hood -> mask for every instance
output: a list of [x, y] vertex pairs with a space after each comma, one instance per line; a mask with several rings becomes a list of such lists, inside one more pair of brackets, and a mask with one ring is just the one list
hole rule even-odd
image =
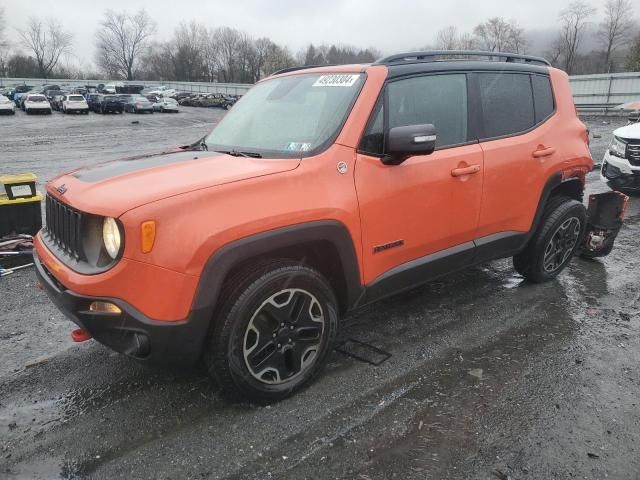
[[136, 157], [108, 162], [82, 168], [55, 178], [48, 183], [47, 192], [81, 211], [107, 216], [118, 217], [130, 209], [158, 200], [196, 190], [278, 173], [295, 169], [300, 164], [300, 159], [261, 159], [232, 156], [215, 152], [197, 151], [182, 151], [178, 152]]
[[630, 140], [640, 140], [640, 123], [636, 123], [629, 125], [617, 129], [612, 133], [617, 137]]

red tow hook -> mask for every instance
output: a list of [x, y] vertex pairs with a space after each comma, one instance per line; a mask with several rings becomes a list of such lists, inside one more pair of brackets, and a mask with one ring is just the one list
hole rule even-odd
[[91, 334], [87, 331], [82, 329], [76, 329], [71, 332], [72, 341], [77, 342], [77, 343], [84, 342], [91, 339], [92, 338]]

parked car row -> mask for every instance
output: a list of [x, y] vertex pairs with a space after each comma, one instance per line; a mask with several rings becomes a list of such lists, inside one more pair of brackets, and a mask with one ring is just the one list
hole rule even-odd
[[212, 94], [188, 94], [181, 97], [178, 101], [179, 105], [201, 107], [215, 107], [227, 109], [234, 105], [240, 97], [236, 95], [229, 95], [217, 93]]
[[28, 114], [35, 113], [51, 114], [53, 110], [59, 111], [66, 114], [77, 113], [87, 114], [91, 111], [102, 114], [111, 113], [121, 113], [125, 111], [130, 113], [179, 112], [178, 101], [170, 98], [160, 98], [157, 102], [152, 102], [142, 95], [132, 94], [111, 95], [97, 94], [87, 94], [86, 98], [79, 94], [53, 94], [50, 99], [44, 94], [29, 93], [18, 97], [13, 101], [0, 94], [0, 113], [14, 114], [16, 108], [20, 108]]
[[180, 106], [213, 107], [229, 109], [241, 96], [216, 93], [212, 94], [181, 92], [161, 86], [145, 87], [141, 85], [117, 84], [75, 86], [50, 84], [37, 87], [22, 85], [0, 89], [0, 95], [5, 99], [0, 107], [0, 112], [14, 113], [17, 107], [28, 113], [50, 113], [54, 110], [66, 113], [81, 113], [86, 114], [90, 111], [103, 114], [128, 112], [133, 113], [178, 112]]

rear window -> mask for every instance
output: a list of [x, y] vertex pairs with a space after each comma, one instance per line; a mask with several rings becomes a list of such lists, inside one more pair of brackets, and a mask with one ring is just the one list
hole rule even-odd
[[46, 101], [46, 97], [42, 95], [34, 95], [36, 96], [31, 96], [29, 97], [29, 101], [34, 102], [42, 102]]
[[80, 95], [71, 95], [73, 96], [69, 96], [69, 100], [72, 101], [84, 101], [84, 97]]
[[483, 138], [491, 138], [512, 135], [526, 131], [533, 127], [536, 123], [530, 75], [526, 74], [497, 72], [495, 73], [478, 73], [479, 85], [480, 89], [484, 132]]

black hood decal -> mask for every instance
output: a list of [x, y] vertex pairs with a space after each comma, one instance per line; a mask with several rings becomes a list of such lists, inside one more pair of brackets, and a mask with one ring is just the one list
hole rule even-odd
[[72, 173], [73, 176], [83, 182], [96, 182], [142, 170], [153, 168], [165, 165], [193, 160], [197, 159], [221, 156], [223, 154], [216, 152], [194, 151], [179, 151], [177, 152], [165, 152], [158, 154], [134, 157], [117, 160], [83, 168]]

